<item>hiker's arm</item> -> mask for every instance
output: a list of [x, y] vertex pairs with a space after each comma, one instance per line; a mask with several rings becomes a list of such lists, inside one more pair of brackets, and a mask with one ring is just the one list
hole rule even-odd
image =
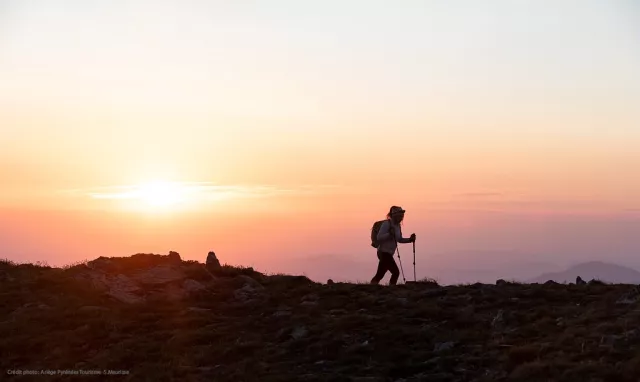
[[402, 233], [400, 228], [398, 226], [398, 230], [396, 231], [398, 239], [398, 243], [410, 243], [412, 242], [411, 238], [406, 238], [402, 237]]
[[381, 225], [377, 235], [377, 240], [380, 242], [389, 240], [391, 238], [391, 234], [389, 233], [390, 229], [389, 225], [389, 221], [385, 221]]

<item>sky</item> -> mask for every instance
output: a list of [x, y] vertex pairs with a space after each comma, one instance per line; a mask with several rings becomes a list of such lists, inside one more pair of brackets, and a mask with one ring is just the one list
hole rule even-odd
[[404, 232], [417, 234], [417, 254], [425, 277], [457, 271], [456, 281], [468, 269], [524, 274], [590, 260], [605, 260], [639, 267], [640, 205], [640, 3], [631, 0], [493, 1], [252, 1], [85, 1], [0, 0], [0, 256], [16, 261], [45, 261], [56, 266], [97, 257], [178, 251], [183, 257], [202, 261], [214, 249], [224, 263], [252, 265], [267, 272], [288, 271], [320, 278], [339, 273], [346, 279], [369, 279], [376, 270], [375, 250], [369, 246], [369, 228], [395, 204], [407, 209]]

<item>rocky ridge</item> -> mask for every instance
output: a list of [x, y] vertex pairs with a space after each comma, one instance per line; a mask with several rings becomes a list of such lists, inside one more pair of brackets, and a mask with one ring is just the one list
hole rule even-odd
[[[208, 265], [182, 260], [176, 252], [166, 256], [141, 254], [123, 258], [103, 258], [64, 269], [0, 262], [0, 333], [0, 364], [4, 370], [126, 370], [128, 374], [117, 376], [122, 381], [389, 381], [637, 381], [640, 376], [640, 289], [634, 285], [609, 285], [595, 280], [573, 284], [520, 284], [499, 280], [496, 285], [476, 284], [441, 287], [431, 283], [413, 283], [394, 287], [337, 283], [319, 284], [301, 276], [265, 275], [248, 268], [220, 266], [219, 261], [207, 261]], [[47, 380], [77, 380], [77, 375], [48, 375]]]

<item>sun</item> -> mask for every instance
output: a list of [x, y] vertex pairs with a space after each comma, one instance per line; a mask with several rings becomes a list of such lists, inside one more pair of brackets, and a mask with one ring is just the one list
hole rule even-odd
[[173, 206], [185, 201], [186, 192], [179, 184], [175, 183], [160, 181], [146, 183], [139, 186], [137, 192], [137, 199], [152, 207], [164, 207]]
[[133, 185], [127, 185], [104, 187], [93, 192], [89, 192], [88, 196], [94, 199], [112, 201], [111, 206], [121, 209], [149, 212], [169, 212], [186, 211], [195, 208], [201, 208], [207, 203], [226, 200], [234, 196], [234, 191], [208, 182], [175, 182], [156, 180], [148, 182], [143, 182]]

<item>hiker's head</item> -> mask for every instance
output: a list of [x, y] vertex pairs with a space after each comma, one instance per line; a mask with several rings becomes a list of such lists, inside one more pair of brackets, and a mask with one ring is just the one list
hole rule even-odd
[[388, 218], [393, 220], [396, 224], [401, 222], [404, 218], [405, 210], [398, 206], [392, 206], [389, 211], [387, 215]]

